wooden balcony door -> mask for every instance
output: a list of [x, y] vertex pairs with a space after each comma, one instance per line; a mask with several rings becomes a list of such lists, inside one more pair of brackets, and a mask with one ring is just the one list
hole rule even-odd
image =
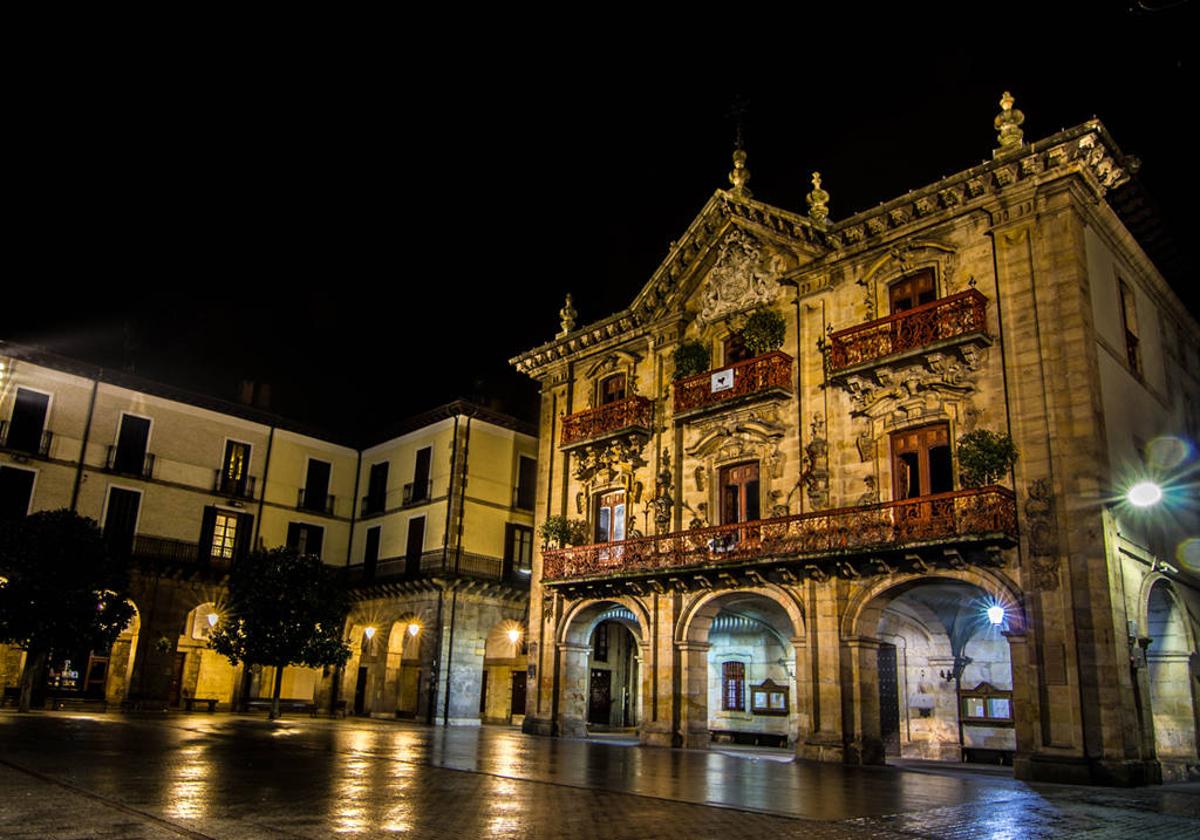
[[932, 269], [927, 269], [904, 278], [892, 284], [889, 289], [890, 314], [896, 314], [933, 301], [936, 297], [935, 277]]
[[[948, 424], [940, 423], [894, 433], [891, 438], [893, 478], [893, 498], [898, 501], [951, 492], [953, 488], [953, 481]], [[953, 516], [953, 501], [899, 506], [896, 510], [898, 528], [910, 530], [914, 539], [921, 530], [937, 531], [936, 521]]]
[[[758, 461], [723, 467], [719, 473], [720, 499], [720, 522], [725, 525], [760, 520], [760, 486]], [[730, 544], [757, 539], [758, 529], [741, 529], [724, 535], [721, 542]]]
[[624, 489], [602, 493], [597, 500], [595, 541], [601, 543], [625, 540], [626, 502]]
[[599, 401], [600, 405], [605, 405], [623, 400], [626, 398], [626, 377], [624, 373], [618, 373], [610, 376], [601, 381], [599, 388]]

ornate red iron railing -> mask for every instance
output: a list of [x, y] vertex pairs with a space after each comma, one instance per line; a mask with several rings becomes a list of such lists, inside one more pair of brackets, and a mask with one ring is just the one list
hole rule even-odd
[[986, 299], [978, 290], [970, 289], [963, 292], [930, 302], [890, 316], [833, 333], [829, 339], [829, 368], [831, 372], [930, 344], [938, 340], [986, 331]]
[[[739, 362], [729, 366], [678, 380], [674, 385], [674, 409], [676, 414], [692, 411], [729, 400], [777, 389], [792, 392], [792, 357], [785, 353], [777, 351]], [[716, 391], [712, 389], [714, 374], [732, 369], [732, 387]]]
[[547, 580], [564, 580], [582, 577], [706, 565], [719, 565], [768, 558], [784, 559], [807, 555], [842, 554], [895, 549], [920, 543], [948, 542], [972, 536], [1002, 534], [1015, 541], [1017, 532], [1017, 512], [1013, 492], [997, 485], [898, 501], [689, 530], [622, 541], [543, 551], [543, 578]]
[[632, 428], [651, 428], [653, 419], [653, 402], [646, 397], [634, 396], [595, 408], [571, 414], [564, 418], [560, 446], [567, 446], [595, 439], [610, 434]]

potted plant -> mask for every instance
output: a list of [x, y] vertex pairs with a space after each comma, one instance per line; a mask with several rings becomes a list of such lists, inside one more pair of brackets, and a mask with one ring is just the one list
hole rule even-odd
[[694, 340], [684, 340], [675, 350], [673, 356], [674, 367], [673, 380], [676, 380], [706, 372], [710, 369], [710, 355], [708, 347], [701, 342]]
[[542, 541], [542, 548], [563, 548], [569, 545], [581, 545], [587, 543], [587, 523], [581, 520], [571, 520], [564, 516], [558, 515], [553, 515], [546, 518], [541, 525], [539, 531]]
[[957, 450], [960, 482], [963, 487], [973, 488], [994, 484], [1010, 471], [1018, 457], [1018, 453], [1010, 435], [1006, 433], [1002, 434], [983, 429], [978, 429], [959, 437]]
[[760, 309], [751, 314], [741, 332], [741, 337], [746, 348], [752, 355], [758, 356], [779, 350], [784, 342], [786, 327], [784, 318], [773, 309]]

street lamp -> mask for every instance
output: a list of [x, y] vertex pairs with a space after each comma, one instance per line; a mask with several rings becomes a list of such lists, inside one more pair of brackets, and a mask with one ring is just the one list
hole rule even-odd
[[421, 625], [414, 621], [407, 624], [407, 630], [410, 636], [415, 637], [419, 634], [421, 630]]
[[216, 627], [215, 626], [219, 620], [219, 615], [213, 612], [207, 613], [206, 620], [210, 628]]
[[365, 628], [364, 633], [368, 641], [371, 641], [374, 637], [377, 629], [373, 626], [369, 626]]
[[1002, 625], [1005, 619], [1005, 611], [1004, 607], [998, 604], [993, 604], [987, 608], [986, 613], [989, 622], [994, 626]]
[[510, 643], [516, 645], [521, 636], [521, 631], [515, 627], [507, 631], [507, 637]]
[[1161, 487], [1153, 481], [1145, 480], [1135, 484], [1127, 491], [1126, 498], [1130, 503], [1137, 507], [1143, 508], [1152, 506], [1161, 501], [1163, 494]]

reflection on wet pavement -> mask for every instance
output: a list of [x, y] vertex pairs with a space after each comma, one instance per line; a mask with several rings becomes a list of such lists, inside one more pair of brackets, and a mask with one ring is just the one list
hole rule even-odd
[[0, 815], [0, 837], [123, 836], [251, 837], [272, 834], [303, 837], [352, 836], [471, 837], [728, 837], [770, 832], [809, 837], [1057, 837], [1200, 836], [1200, 786], [1180, 786], [1124, 791], [1058, 786], [1030, 786], [1001, 775], [964, 773], [951, 768], [856, 768], [791, 761], [776, 753], [686, 751], [527, 736], [510, 729], [430, 728], [387, 721], [291, 719], [272, 723], [257, 718], [203, 715], [143, 717], [0, 713], [0, 782], [6, 792]]

